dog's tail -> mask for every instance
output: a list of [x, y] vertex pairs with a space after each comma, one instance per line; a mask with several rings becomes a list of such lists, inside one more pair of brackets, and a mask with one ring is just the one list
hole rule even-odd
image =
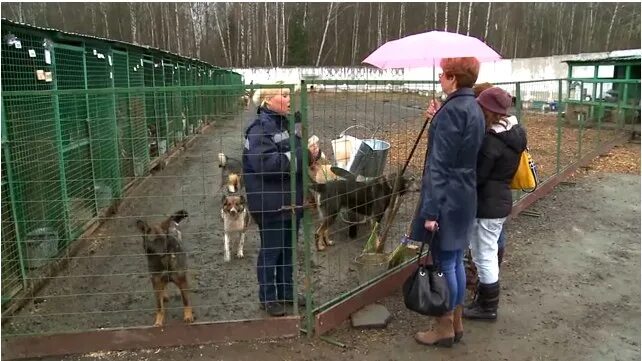
[[226, 167], [225, 166], [227, 162], [227, 156], [223, 153], [218, 153], [219, 167], [220, 168]]
[[229, 192], [234, 193], [238, 192], [240, 189], [241, 185], [241, 181], [239, 175], [235, 173], [230, 173], [228, 176], [228, 182], [227, 187]]
[[188, 215], [187, 211], [183, 210], [180, 210], [176, 212], [171, 216], [170, 215], [170, 220], [178, 224], [179, 223], [184, 219], [188, 217]]

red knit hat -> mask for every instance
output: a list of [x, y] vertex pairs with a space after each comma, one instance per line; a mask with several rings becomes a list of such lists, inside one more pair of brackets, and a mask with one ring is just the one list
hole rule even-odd
[[502, 115], [508, 115], [508, 111], [512, 104], [512, 99], [511, 95], [502, 89], [498, 87], [493, 87], [488, 89], [481, 92], [477, 100], [480, 106], [481, 106], [488, 111]]

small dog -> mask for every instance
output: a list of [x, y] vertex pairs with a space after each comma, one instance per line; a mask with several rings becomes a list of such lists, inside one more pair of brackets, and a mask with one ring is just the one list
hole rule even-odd
[[[325, 183], [315, 183], [311, 184], [311, 190], [316, 192], [316, 201], [320, 218], [322, 222], [315, 232], [315, 243], [318, 251], [322, 251], [335, 243], [329, 239], [328, 232], [330, 227], [334, 222], [341, 209], [346, 208], [358, 214], [369, 217], [371, 221], [380, 222], [391, 202], [395, 178], [398, 178], [399, 184], [396, 189], [400, 196], [411, 190], [415, 178], [406, 176], [400, 177], [395, 174], [385, 177], [381, 177], [363, 182], [350, 179], [340, 179]], [[354, 239], [357, 235], [357, 225], [352, 224], [349, 228], [349, 236]]]
[[243, 250], [245, 239], [245, 234], [249, 221], [249, 213], [247, 210], [245, 197], [242, 195], [232, 193], [232, 194], [223, 195], [222, 200], [221, 216], [223, 220], [224, 230], [224, 261], [228, 263], [231, 259], [230, 254], [230, 235], [237, 235], [239, 236], [236, 255], [237, 258], [243, 258], [244, 256]]
[[178, 228], [180, 222], [189, 216], [186, 211], [180, 210], [157, 225], [150, 226], [143, 220], [136, 220], [136, 227], [140, 230], [143, 240], [143, 247], [147, 258], [148, 270], [151, 275], [151, 281], [155, 292], [156, 304], [155, 326], [159, 327], [164, 324], [165, 312], [165, 304], [168, 300], [166, 289], [167, 284], [172, 282], [180, 289], [183, 305], [183, 318], [186, 323], [192, 323], [194, 318], [188, 295], [189, 288], [187, 278], [187, 256], [181, 246], [182, 235]]
[[226, 185], [226, 191], [232, 193], [239, 193], [244, 186], [242, 178], [243, 169], [241, 161], [232, 158], [228, 158], [224, 153], [218, 153], [219, 164], [219, 168], [222, 168], [221, 173], [221, 189]]

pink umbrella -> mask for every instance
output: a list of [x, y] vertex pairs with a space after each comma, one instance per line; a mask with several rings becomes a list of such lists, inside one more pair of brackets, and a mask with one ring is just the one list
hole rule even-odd
[[423, 67], [432, 67], [443, 58], [464, 57], [475, 57], [481, 61], [492, 61], [501, 59], [501, 56], [490, 47], [477, 38], [459, 34], [441, 31], [431, 31], [405, 37], [397, 40], [387, 42], [376, 50], [365, 59], [363, 63], [371, 64], [381, 69]]

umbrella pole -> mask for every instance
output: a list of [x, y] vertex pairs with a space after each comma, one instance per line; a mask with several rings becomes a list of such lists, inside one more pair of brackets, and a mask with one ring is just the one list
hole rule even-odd
[[436, 88], [435, 65], [435, 60], [433, 59], [433, 93], [433, 102], [435, 99]]

